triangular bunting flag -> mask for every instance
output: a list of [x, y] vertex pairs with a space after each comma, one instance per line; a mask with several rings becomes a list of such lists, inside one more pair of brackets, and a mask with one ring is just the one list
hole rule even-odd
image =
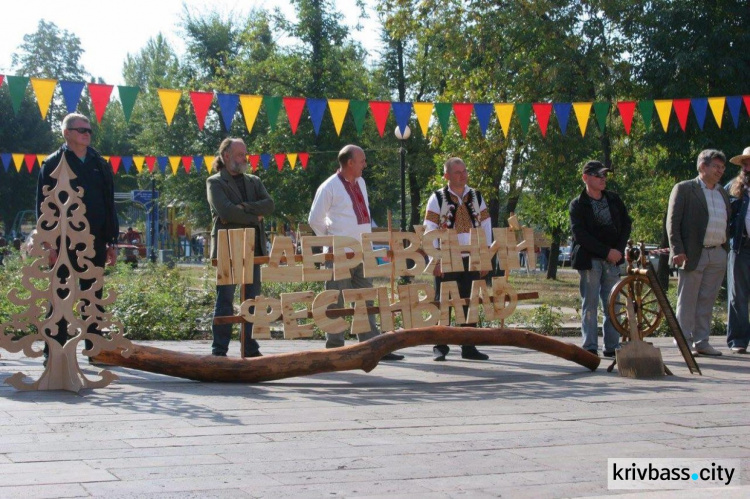
[[[700, 130], [704, 129], [705, 120], [708, 108], [708, 98], [694, 98], [689, 101], [691, 106]], [[721, 104], [723, 111], [723, 98]]]
[[127, 122], [129, 122], [137, 97], [140, 91], [140, 88], [136, 86], [118, 86], [118, 92], [120, 101], [123, 109], [123, 113]]
[[45, 119], [58, 81], [54, 79], [30, 78], [32, 88], [36, 96], [42, 119]]
[[61, 80], [59, 83], [66, 106], [67, 112], [71, 113], [75, 112], [81, 97], [85, 82], [81, 81], [71, 81]]
[[573, 108], [579, 127], [580, 132], [582, 137], [584, 136], [587, 128], [591, 110], [592, 104], [591, 102], [576, 102], [572, 104]]
[[121, 157], [119, 156], [112, 156], [108, 159], [112, 167], [114, 173], [117, 174], [118, 171], [121, 164]]
[[402, 137], [403, 137], [405, 130], [408, 126], [409, 121], [411, 117], [412, 106], [412, 102], [391, 102], [393, 112], [397, 125]]
[[260, 155], [249, 155], [248, 158], [251, 165], [252, 172], [254, 172], [257, 170], [260, 158]]
[[192, 156], [182, 156], [181, 158], [181, 162], [186, 172], [186, 173], [190, 173], [191, 166], [192, 162]]
[[[250, 95], [242, 94], [239, 96], [239, 100], [248, 133], [251, 133], [259, 111], [262, 101], [262, 97], [258, 95]], [[208, 167], [210, 171], [210, 166], [208, 166]]]
[[467, 131], [473, 108], [472, 103], [453, 103], [453, 110], [456, 117], [459, 128], [462, 134], [463, 138], [466, 138]]
[[38, 164], [41, 166], [43, 162], [48, 156], [47, 154], [37, 154], [36, 157]]
[[620, 101], [617, 105], [626, 134], [629, 135], [631, 130], [632, 122], [635, 108], [636, 104], [635, 101]]
[[173, 175], [176, 175], [181, 160], [181, 156], [169, 156], [169, 161]]
[[[3, 166], [6, 173], [7, 173], [9, 168], [12, 161], [12, 155], [9, 153], [0, 153], [0, 160], [2, 160]], [[1, 79], [2, 75], [0, 75], [0, 86], [2, 83]]]
[[365, 121], [368, 107], [368, 103], [366, 101], [356, 100], [351, 100], [349, 104], [349, 108], [357, 130], [357, 134], [361, 135]]
[[746, 111], [750, 117], [750, 95], [744, 95], [743, 98], [742, 97], [745, 107]]
[[313, 126], [316, 137], [319, 134], [320, 128], [325, 110], [327, 105], [327, 100], [323, 99], [308, 98], [306, 102]]
[[35, 154], [26, 154], [24, 157], [24, 161], [26, 165], [28, 172], [31, 173], [36, 162], [37, 158]]
[[140, 173], [142, 172], [145, 158], [144, 156], [133, 156], [133, 161], [135, 165], [137, 172]]
[[284, 97], [283, 102], [290, 125], [292, 134], [296, 134], [298, 126], [305, 103], [305, 97]]
[[710, 107], [713, 116], [719, 129], [722, 125], [725, 103], [725, 97], [714, 97], [706, 99]]
[[201, 172], [204, 161], [204, 157], [199, 155], [196, 155], [192, 157], [192, 161], [194, 166], [195, 172], [199, 174]]
[[4, 75], [0, 74], [0, 85], [1, 87], [4, 80]]
[[489, 103], [474, 103], [474, 111], [480, 128], [480, 132], [483, 138], [486, 136], [486, 132], [488, 128], [490, 119], [493, 111], [493, 105]]
[[7, 77], [7, 82], [11, 99], [12, 108], [15, 114], [17, 115], [25, 95], [25, 91], [29, 81], [28, 77], [9, 75]]
[[727, 96], [726, 99], [726, 103], [732, 117], [735, 128], [739, 128], [739, 118], [742, 101], [741, 96]]
[[[337, 136], [340, 136], [341, 131], [343, 124], [349, 105], [349, 100], [345, 99], [328, 99], [328, 103]], [[290, 165], [291, 163], [294, 170], [294, 165], [290, 159]]]
[[515, 106], [517, 117], [518, 115], [520, 125], [524, 134], [527, 134], [529, 128], [532, 109], [532, 105], [529, 103], [520, 103]]
[[267, 153], [262, 153], [260, 156], [262, 165], [265, 170], [269, 170], [268, 169], [270, 165], [271, 155]]
[[97, 123], [100, 123], [108, 105], [113, 86], [104, 84], [88, 83], [88, 90], [94, 109], [97, 120]]
[[208, 155], [204, 155], [203, 157], [207, 172], [211, 174], [213, 167], [214, 156]]
[[286, 159], [286, 154], [282, 153], [278, 153], [274, 155], [278, 170], [282, 171], [285, 159]]
[[453, 107], [451, 103], [444, 103], [435, 103], [435, 109], [441, 129], [443, 134], [447, 134], [450, 124], [450, 117], [451, 111]]
[[126, 174], [129, 174], [133, 163], [133, 159], [132, 156], [123, 156], [122, 159], [122, 165], [125, 170]]
[[596, 116], [598, 125], [601, 132], [604, 133], [606, 127], [606, 123], [607, 117], [609, 113], [610, 107], [610, 102], [606, 101], [598, 101], [593, 104], [595, 116]]
[[204, 92], [190, 91], [189, 95], [194, 109], [199, 130], [203, 130], [207, 115], [214, 97], [213, 92]]
[[532, 106], [535, 115], [543, 137], [547, 137], [546, 136], [549, 120], [552, 110], [552, 103], [533, 103]]
[[431, 118], [432, 112], [434, 105], [432, 102], [420, 102], [412, 104], [419, 124], [423, 134], [426, 136], [428, 132], [429, 123]]
[[514, 105], [511, 103], [498, 103], [493, 106], [505, 138], [509, 133], [511, 119], [512, 117]]
[[561, 134], [565, 135], [566, 132], [572, 105], [571, 103], [554, 103], [553, 106], [557, 120], [561, 130]]
[[180, 90], [159, 88], [157, 90], [166, 120], [167, 124], [171, 125], [182, 93]]
[[299, 159], [303, 169], [306, 169], [308, 165], [309, 155], [308, 153], [304, 152], [298, 154]]
[[[15, 167], [18, 173], [20, 170], [23, 165], [24, 158], [24, 154], [18, 153], [13, 153], [12, 156]], [[10, 79], [10, 75], [8, 78]]]
[[294, 170], [296, 166], [297, 153], [288, 153], [287, 156], [291, 169]]
[[672, 103], [678, 120], [679, 125], [683, 132], [686, 130], [687, 121], [690, 108], [690, 99], [674, 99]]
[[153, 173], [155, 165], [156, 160], [156, 156], [146, 156], [145, 158], [145, 162], [149, 173]]
[[225, 130], [230, 131], [235, 114], [239, 100], [238, 94], [231, 94], [217, 93], [217, 100]]
[[377, 129], [381, 138], [383, 137], [388, 116], [391, 107], [391, 103], [386, 101], [370, 101], [369, 103], [372, 116], [376, 124]]
[[667, 132], [672, 106], [672, 99], [664, 99], [662, 100], [655, 100], [654, 104], [664, 132]]
[[166, 174], [166, 168], [169, 163], [169, 158], [165, 156], [157, 156], [157, 164], [162, 174]]
[[640, 113], [642, 117], [646, 130], [646, 131], [650, 131], [653, 116], [654, 104], [654, 100], [643, 100], [639, 101], [637, 106]]
[[269, 123], [270, 130], [273, 132], [275, 129], [282, 103], [281, 97], [273, 96], [263, 96], [263, 103]]

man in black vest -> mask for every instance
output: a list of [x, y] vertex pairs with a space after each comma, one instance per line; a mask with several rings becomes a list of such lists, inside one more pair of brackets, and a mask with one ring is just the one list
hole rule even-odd
[[[439, 229], [453, 229], [457, 232], [459, 244], [470, 245], [470, 230], [474, 228], [483, 230], [488, 244], [492, 242], [491, 221], [487, 207], [480, 193], [467, 185], [468, 177], [466, 166], [462, 159], [454, 157], [447, 160], [444, 166], [444, 178], [449, 182], [447, 186], [432, 193], [427, 205], [424, 223], [427, 231]], [[469, 298], [473, 281], [483, 278], [487, 272], [468, 271], [469, 257], [465, 254], [463, 260], [464, 271], [443, 273], [439, 262], [433, 272], [435, 279], [436, 300], [439, 300], [441, 282], [457, 281], [460, 297], [464, 299]], [[462, 345], [462, 358], [474, 360], [488, 360], [488, 356], [478, 351], [474, 345]], [[450, 349], [448, 345], [437, 345], [433, 347], [434, 361], [444, 361]], [[469, 308], [464, 306], [464, 316]], [[475, 323], [466, 326], [475, 327]]]

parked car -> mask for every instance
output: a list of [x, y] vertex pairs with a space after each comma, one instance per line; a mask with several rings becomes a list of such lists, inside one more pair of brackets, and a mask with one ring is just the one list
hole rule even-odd
[[559, 247], [558, 261], [558, 265], [562, 267], [568, 266], [569, 268], [572, 264], [571, 259], [571, 247], [569, 246]]

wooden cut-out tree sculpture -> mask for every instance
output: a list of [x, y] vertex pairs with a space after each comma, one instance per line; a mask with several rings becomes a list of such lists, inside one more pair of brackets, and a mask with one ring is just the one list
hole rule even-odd
[[[37, 381], [29, 383], [24, 382], [25, 375], [19, 372], [6, 379], [7, 383], [20, 390], [67, 390], [77, 392], [82, 389], [104, 387], [117, 377], [107, 369], [101, 372], [97, 380], [90, 380], [81, 371], [77, 361], [77, 346], [83, 340], [91, 340], [93, 347], [82, 353], [92, 357], [103, 351], [118, 349], [125, 356], [129, 355], [131, 344], [124, 336], [124, 325], [113, 320], [103, 307], [112, 304], [116, 295], [110, 290], [106, 296], [102, 294], [104, 269], [93, 264], [91, 259], [95, 256], [94, 243], [85, 214], [86, 208], [82, 201], [83, 188], [72, 189], [71, 181], [75, 176], [63, 156], [51, 177], [57, 180], [54, 188], [44, 187], [44, 199], [31, 254], [31, 263], [24, 267], [22, 280], [25, 291], [11, 290], [8, 295], [10, 302], [25, 309], [0, 326], [0, 346], [11, 352], [23, 351], [26, 356], [39, 358], [43, 353], [43, 349], [35, 349], [42, 341], [48, 348], [49, 352], [45, 370]], [[65, 332], [57, 327], [61, 321], [67, 324], [67, 340], [62, 344], [54, 337]], [[49, 267], [50, 251], [60, 247], [56, 261]], [[31, 327], [37, 331], [25, 336], [18, 334]], [[91, 285], [82, 290], [81, 281]], [[104, 336], [89, 331], [104, 331]]]

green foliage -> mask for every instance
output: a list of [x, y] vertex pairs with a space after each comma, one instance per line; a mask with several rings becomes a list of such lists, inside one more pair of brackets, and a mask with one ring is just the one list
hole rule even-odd
[[531, 325], [537, 333], [545, 335], [557, 335], [563, 324], [563, 313], [559, 308], [555, 309], [545, 304], [535, 308], [530, 318]]

